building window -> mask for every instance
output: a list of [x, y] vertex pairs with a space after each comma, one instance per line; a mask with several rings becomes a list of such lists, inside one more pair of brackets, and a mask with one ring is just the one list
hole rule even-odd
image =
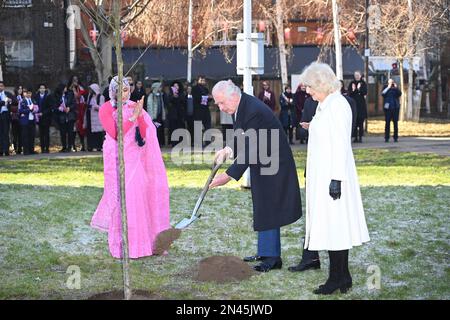
[[29, 40], [6, 40], [5, 43], [6, 65], [8, 67], [29, 67], [33, 66], [34, 57], [33, 46], [33, 41]]
[[32, 5], [32, 0], [4, 0], [3, 3], [4, 3], [4, 7], [12, 8], [31, 7]]

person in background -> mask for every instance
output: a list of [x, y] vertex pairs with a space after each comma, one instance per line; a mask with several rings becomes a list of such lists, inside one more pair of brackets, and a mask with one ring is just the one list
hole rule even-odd
[[258, 98], [263, 102], [275, 113], [276, 109], [275, 95], [274, 94], [270, 89], [270, 85], [267, 81], [263, 81], [262, 84], [262, 91], [259, 93]]
[[32, 99], [32, 89], [23, 89], [24, 97], [19, 107], [19, 120], [21, 127], [22, 140], [23, 144], [23, 149], [24, 155], [28, 155], [36, 153], [34, 149], [34, 144], [36, 129], [36, 124], [39, 118], [38, 111], [38, 107]]
[[301, 139], [302, 139], [308, 143], [308, 139], [309, 135], [308, 132], [309, 124], [312, 120], [316, 112], [317, 106], [318, 106], [318, 102], [314, 100], [310, 97], [308, 97], [305, 101], [301, 119], [299, 125], [300, 135]]
[[143, 107], [146, 112], [147, 112], [147, 108], [148, 98], [151, 92], [152, 92], [151, 83], [147, 81], [145, 83], [145, 92], [144, 105]]
[[402, 93], [398, 88], [397, 85], [393, 79], [389, 79], [387, 85], [383, 88], [382, 95], [384, 99], [384, 103], [385, 123], [385, 142], [389, 142], [390, 134], [390, 122], [393, 121], [394, 132], [393, 136], [394, 142], [398, 142], [398, 122], [399, 118], [400, 104], [399, 99]]
[[195, 145], [194, 144], [194, 105], [192, 93], [192, 86], [188, 85], [185, 97], [185, 101], [186, 117], [185, 116], [186, 124], [186, 128], [188, 129], [191, 139], [191, 146]]
[[192, 93], [194, 105], [194, 121], [201, 121], [203, 126], [204, 131], [205, 131], [211, 128], [211, 116], [209, 107], [209, 103], [212, 97], [210, 94], [209, 90], [206, 86], [206, 80], [205, 76], [199, 76], [197, 83], [192, 89]]
[[40, 84], [38, 91], [35, 95], [33, 100], [35, 101], [39, 108], [38, 115], [38, 121], [37, 121], [39, 128], [40, 141], [41, 153], [49, 153], [50, 139], [50, 127], [52, 119], [52, 107], [50, 103], [48, 90], [45, 84]]
[[296, 114], [294, 101], [292, 92], [290, 86], [286, 86], [284, 92], [280, 96], [280, 102], [281, 110], [279, 115], [279, 119], [286, 133], [289, 138], [289, 142], [291, 145], [294, 144], [293, 139], [293, 131], [296, 124]]
[[[85, 140], [86, 134], [85, 115], [87, 106], [86, 105], [86, 101], [85, 96], [88, 92], [81, 85], [77, 76], [72, 76], [69, 81], [67, 86], [67, 90], [73, 92], [76, 106], [76, 114], [77, 116], [75, 125], [80, 141], [81, 147], [80, 151], [86, 151]], [[78, 151], [74, 144], [74, 151]]]
[[352, 133], [353, 133], [356, 127], [357, 111], [356, 102], [353, 98], [349, 97], [348, 92], [345, 88], [345, 85], [343, 80], [340, 80], [341, 84], [341, 94], [345, 97], [351, 108], [352, 114]]
[[19, 115], [19, 106], [23, 99], [23, 86], [17, 86], [14, 91], [14, 95], [16, 98], [16, 103], [11, 105], [11, 124], [12, 142], [15, 153], [17, 155], [22, 153], [22, 140], [20, 128]]
[[9, 92], [5, 91], [5, 86], [3, 81], [0, 81], [0, 156], [9, 156], [10, 154], [9, 149], [10, 145], [10, 141], [9, 137], [11, 118], [10, 114], [11, 106], [16, 104], [17, 102], [13, 95]]
[[135, 90], [135, 82], [132, 76], [127, 76], [124, 78], [126, 78], [129, 84], [130, 88], [130, 97], [132, 96]]
[[152, 84], [152, 91], [149, 95], [147, 99], [147, 111], [156, 127], [157, 127], [157, 135], [160, 147], [165, 146], [165, 136], [164, 132], [167, 115], [165, 103], [164, 95], [162, 91], [162, 82], [156, 82]]
[[106, 102], [110, 100], [109, 95], [109, 83], [111, 82], [112, 78], [110, 75], [108, 78], [108, 83], [104, 89], [102, 94], [105, 99], [105, 103]]
[[100, 92], [100, 88], [98, 84], [94, 83], [89, 86], [90, 93], [87, 100], [88, 102], [88, 108], [86, 113], [87, 135], [87, 149], [89, 152], [94, 150], [98, 151], [102, 151], [102, 147], [104, 139], [105, 133], [99, 118], [99, 114], [100, 106], [105, 103], [105, 99]]
[[354, 137], [354, 142], [362, 142], [362, 137], [364, 133], [364, 122], [367, 117], [367, 109], [365, 97], [367, 94], [367, 87], [366, 82], [362, 79], [361, 72], [357, 71], [354, 74], [354, 79], [349, 85], [348, 90], [348, 94], [351, 98], [355, 100], [356, 104], [356, 128], [353, 135]]
[[75, 134], [74, 127], [77, 116], [75, 99], [74, 94], [72, 90], [67, 90], [67, 88], [64, 84], [60, 84], [55, 90], [54, 112], [56, 113], [60, 132], [62, 149], [61, 148], [60, 152], [75, 152]]
[[299, 123], [302, 118], [302, 113], [304, 108], [305, 102], [308, 97], [310, 97], [308, 93], [306, 92], [306, 88], [301, 82], [298, 86], [294, 95], [294, 101], [296, 109], [296, 118], [297, 122], [295, 128], [296, 126], [296, 138], [301, 141], [300, 142], [302, 145], [305, 141], [305, 137], [302, 133], [301, 127], [300, 127]]
[[169, 91], [167, 102], [168, 100], [168, 108], [169, 130], [169, 142], [172, 147], [175, 146], [171, 139], [172, 133], [176, 130], [180, 128], [184, 128], [184, 113], [185, 115], [184, 102], [185, 100], [182, 85], [178, 82], [173, 82], [170, 88], [170, 93]]
[[143, 86], [143, 82], [141, 81], [136, 81], [136, 83], [135, 88], [130, 97], [130, 100], [136, 102], [140, 100], [141, 98], [145, 96], [145, 90]]

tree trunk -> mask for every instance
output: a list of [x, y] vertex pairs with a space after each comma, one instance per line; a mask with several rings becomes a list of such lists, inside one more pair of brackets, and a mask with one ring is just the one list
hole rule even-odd
[[425, 110], [426, 114], [430, 114], [431, 112], [430, 104], [429, 85], [430, 77], [429, 79], [428, 64], [427, 54], [426, 50], [424, 50], [422, 55], [424, 63], [424, 73], [425, 83], [425, 87], [423, 91], [425, 94]]
[[413, 99], [413, 92], [414, 86], [413, 81], [413, 69], [412, 67], [413, 63], [412, 58], [411, 56], [408, 60], [408, 81], [407, 102], [407, 111], [406, 120], [413, 120], [413, 110], [414, 106]]
[[399, 120], [404, 121], [405, 121], [406, 115], [406, 110], [405, 91], [404, 75], [403, 68], [403, 59], [399, 59], [399, 63], [400, 81], [400, 86], [402, 94], [401, 99], [401, 103]]
[[437, 47], [437, 60], [438, 58], [437, 65], [437, 110], [440, 114], [441, 113], [443, 112], [442, 85], [442, 77], [441, 62], [442, 64], [441, 57], [441, 47], [440, 38], [439, 36]]
[[[406, 116], [405, 120], [412, 120], [413, 116], [413, 70], [412, 65], [413, 55], [408, 56], [408, 86], [407, 97]], [[413, 21], [413, 9], [412, 0], [408, 0], [408, 13], [409, 21]], [[414, 46], [413, 39], [414, 35], [414, 31], [410, 35], [408, 41], [410, 49]]]
[[[333, 5], [333, 12], [334, 40], [335, 44], [336, 66], [336, 75], [339, 80], [343, 80], [343, 72], [342, 55], [341, 34], [340, 30], [339, 11], [339, 7], [337, 3], [337, 0], [333, 0], [332, 7]], [[368, 78], [366, 74], [366, 83], [368, 80]]]
[[123, 62], [121, 48], [120, 9], [120, 0], [114, 0], [113, 7], [114, 27], [115, 31], [114, 42], [116, 51], [116, 55], [118, 74], [118, 91], [117, 95], [118, 129], [118, 154], [120, 194], [120, 202], [122, 226], [122, 259], [124, 288], [124, 296], [125, 300], [130, 300], [131, 294], [129, 264], [128, 241], [127, 215], [126, 210], [125, 173], [123, 142], [123, 128], [122, 99], [123, 81], [122, 83], [123, 75]]
[[100, 45], [101, 45], [100, 52], [102, 59], [100, 68], [102, 73], [100, 73], [101, 77], [98, 78], [99, 85], [102, 87], [108, 84], [108, 79], [112, 74], [112, 57], [113, 37], [110, 33], [102, 37]]
[[286, 60], [287, 55], [285, 43], [284, 32], [284, 28], [283, 17], [284, 17], [282, 5], [280, 0], [276, 0], [276, 25], [278, 44], [280, 61], [280, 65], [282, 82], [282, 92], [284, 89], [284, 87], [288, 85], [287, 58]]
[[101, 34], [98, 39], [98, 44], [100, 49], [95, 45], [90, 37], [86, 25], [82, 20], [81, 25], [81, 31], [83, 38], [84, 42], [87, 44], [91, 58], [94, 64], [96, 73], [97, 73], [98, 83], [101, 88], [107, 84], [108, 77], [112, 75], [112, 54], [113, 40], [112, 31], [108, 30], [100, 30]]

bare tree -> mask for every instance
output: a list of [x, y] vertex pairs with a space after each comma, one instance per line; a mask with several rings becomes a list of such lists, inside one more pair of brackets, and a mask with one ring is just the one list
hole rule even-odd
[[276, 34], [277, 42], [279, 53], [279, 58], [282, 83], [283, 88], [288, 84], [288, 79], [287, 60], [291, 52], [289, 43], [287, 43], [285, 38], [287, 25], [290, 19], [295, 17], [297, 18], [302, 14], [301, 9], [306, 8], [310, 5], [314, 4], [314, 0], [300, 0], [296, 1], [292, 0], [267, 0], [265, 1], [258, 1], [256, 4], [256, 10], [259, 14], [261, 19], [266, 19]]
[[[379, 28], [374, 30], [372, 36], [376, 38], [376, 46], [371, 48], [372, 52], [378, 55], [391, 56], [397, 58], [399, 62], [400, 80], [402, 95], [402, 100], [400, 114], [400, 120], [418, 120], [418, 112], [413, 112], [412, 108], [413, 104], [406, 101], [409, 95], [410, 102], [412, 99], [412, 94], [407, 94], [405, 87], [403, 70], [405, 61], [408, 61], [409, 69], [412, 69], [412, 59], [420, 54], [427, 47], [418, 45], [425, 42], [429, 36], [432, 25], [439, 18], [440, 10], [433, 6], [433, 0], [415, 1], [408, 4], [411, 0], [376, 0], [375, 3], [378, 7], [380, 11]], [[413, 87], [412, 78], [410, 75], [409, 80], [409, 87], [411, 91]]]

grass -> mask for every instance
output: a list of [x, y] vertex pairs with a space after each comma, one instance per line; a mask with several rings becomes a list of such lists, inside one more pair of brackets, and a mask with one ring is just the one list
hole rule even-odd
[[[255, 276], [245, 282], [222, 284], [196, 282], [192, 278], [195, 267], [202, 258], [214, 255], [230, 255], [243, 256], [255, 253], [256, 238], [252, 228], [251, 195], [235, 182], [209, 192], [202, 206], [202, 218], [185, 231], [167, 256], [149, 257], [132, 261], [132, 281], [134, 288], [154, 291], [165, 297], [177, 299], [450, 299], [450, 268], [449, 264], [450, 158], [427, 154], [405, 153], [368, 149], [355, 151], [355, 155], [371, 242], [350, 251], [350, 267], [354, 280], [354, 288], [346, 295], [338, 294], [327, 297], [316, 297], [311, 291], [326, 280], [328, 264], [327, 253], [321, 252], [323, 266], [321, 270], [297, 274], [288, 273], [287, 268]], [[120, 289], [122, 278], [120, 262], [109, 256], [106, 235], [90, 228], [89, 222], [103, 191], [102, 158], [80, 158], [79, 159], [0, 161], [0, 299], [83, 299], [98, 292]], [[190, 213], [210, 170], [209, 164], [176, 165], [165, 155], [171, 193], [171, 223], [176, 222]], [[282, 229], [283, 262], [286, 267], [298, 262], [301, 251], [301, 239], [304, 234], [304, 217], [294, 224]], [[81, 289], [68, 289], [67, 282], [70, 276], [67, 269], [75, 264], [81, 271]], [[370, 270], [376, 266], [381, 273], [381, 289], [369, 289], [367, 283], [373, 275]], [[305, 152], [297, 152], [295, 157], [302, 187]]]

